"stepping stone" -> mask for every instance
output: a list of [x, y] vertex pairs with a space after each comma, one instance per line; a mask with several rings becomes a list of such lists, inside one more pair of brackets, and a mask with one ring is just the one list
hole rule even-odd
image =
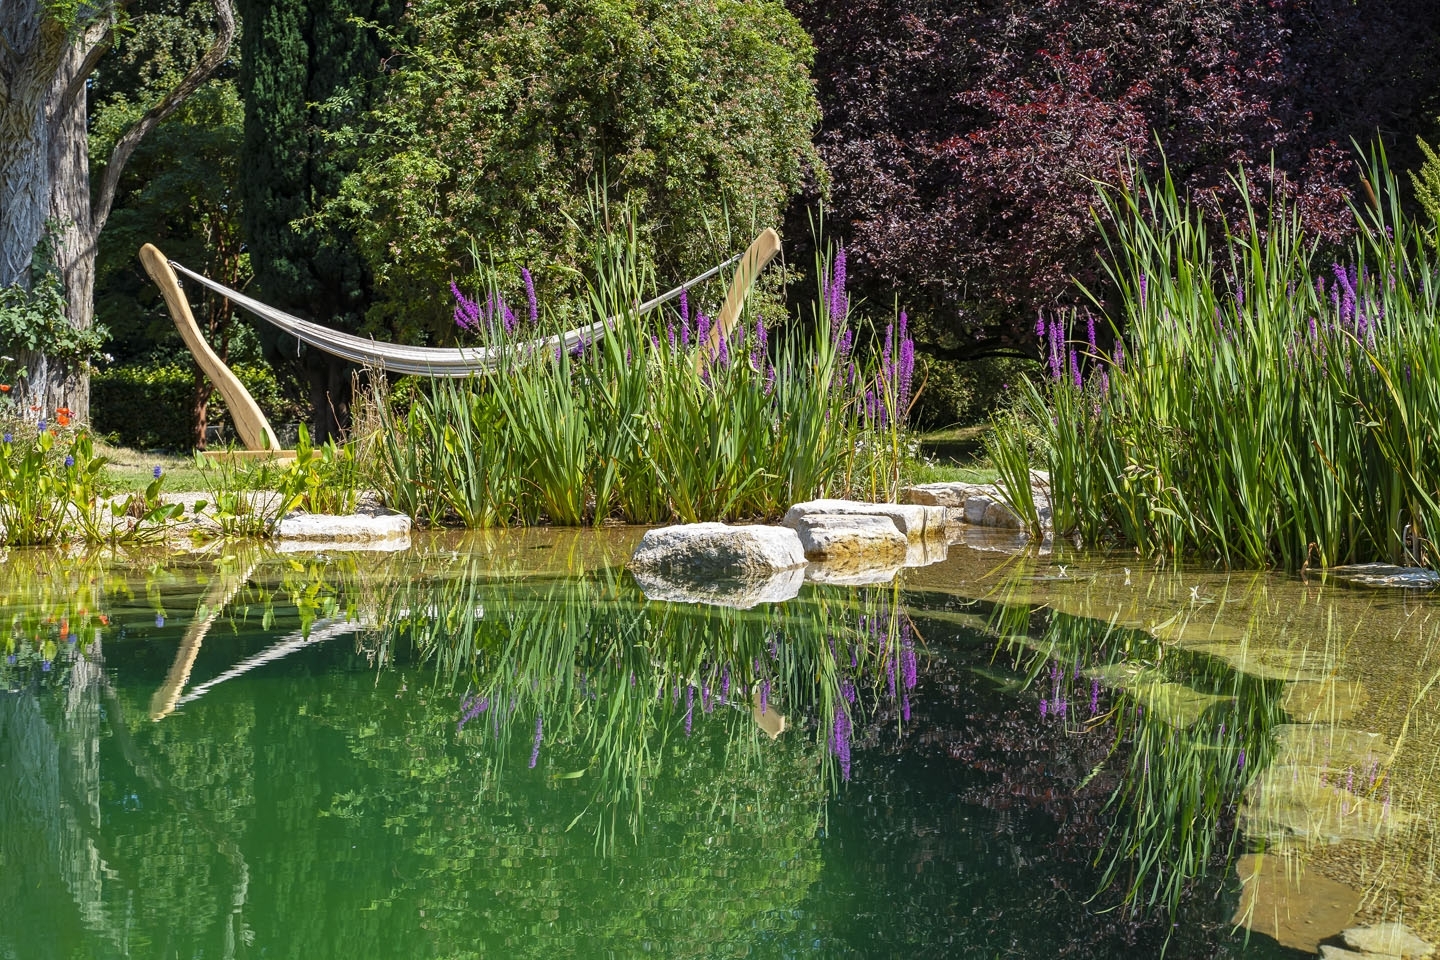
[[799, 518], [793, 526], [798, 535], [807, 559], [813, 561], [826, 561], [837, 566], [866, 567], [898, 565], [904, 561], [910, 541], [889, 517], [873, 515], [837, 514], [808, 514]]
[[1320, 681], [1303, 681], [1285, 684], [1282, 695], [1282, 706], [1293, 722], [1308, 724], [1328, 724], [1348, 720], [1368, 700], [1362, 684], [1354, 681], [1324, 680]]
[[647, 530], [632, 555], [629, 565], [635, 570], [677, 575], [679, 579], [688, 580], [707, 575], [739, 577], [765, 576], [780, 571], [803, 567], [806, 561], [800, 538], [792, 528], [757, 525], [728, 525], [720, 523], [699, 523], [670, 526]]
[[946, 520], [944, 507], [879, 503], [834, 499], [819, 499], [796, 504], [787, 511], [783, 522], [786, 527], [796, 528], [805, 517], [818, 514], [864, 515], [886, 517], [893, 521], [895, 527], [911, 541], [927, 539], [944, 539]]
[[1311, 954], [1323, 950], [1318, 941], [1333, 937], [1352, 924], [1361, 904], [1362, 892], [1304, 867], [1303, 863], [1282, 855], [1253, 853], [1241, 856], [1236, 863], [1237, 874], [1242, 883], [1240, 900], [1231, 923], [1271, 937], [1283, 946]]
[[282, 518], [277, 526], [276, 535], [280, 540], [321, 541], [336, 543], [391, 540], [410, 537], [411, 519], [403, 514], [386, 511], [374, 511], [345, 515], [295, 513]]

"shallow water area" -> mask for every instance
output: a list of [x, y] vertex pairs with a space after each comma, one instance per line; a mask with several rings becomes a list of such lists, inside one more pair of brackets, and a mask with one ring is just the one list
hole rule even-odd
[[[952, 547], [948, 559], [870, 586], [806, 583], [794, 599], [742, 608], [648, 600], [624, 567], [638, 530], [425, 534], [407, 552], [282, 554], [251, 544], [224, 544], [194, 555], [82, 556], [11, 550], [0, 569], [0, 607], [12, 623], [0, 667], [0, 952], [11, 957], [138, 956], [452, 957], [506, 955], [1121, 957], [1301, 956], [1330, 934], [1337, 910], [1404, 920], [1427, 937], [1437, 934], [1431, 856], [1435, 606], [1426, 596], [1266, 575], [1200, 572]], [[1192, 807], [1174, 807], [1150, 786], [1160, 775], [1195, 789]], [[1306, 915], [1305, 890], [1323, 890], [1329, 909]]]

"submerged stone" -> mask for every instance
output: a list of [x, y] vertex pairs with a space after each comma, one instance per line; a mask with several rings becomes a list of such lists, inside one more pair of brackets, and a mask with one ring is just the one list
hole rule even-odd
[[1413, 588], [1433, 588], [1440, 585], [1440, 573], [1423, 567], [1406, 567], [1381, 563], [1369, 563], [1333, 567], [1325, 571], [1328, 575], [1347, 582], [1376, 587]]
[[1252, 853], [1240, 857], [1235, 866], [1242, 884], [1241, 897], [1232, 923], [1271, 937], [1283, 946], [1309, 953], [1322, 949], [1319, 941], [1337, 935], [1353, 922], [1361, 904], [1362, 892], [1306, 868], [1292, 857]]
[[1347, 946], [1369, 955], [1386, 954], [1403, 958], [1419, 960], [1431, 956], [1434, 950], [1431, 944], [1415, 935], [1405, 924], [1392, 921], [1345, 930], [1342, 936]]
[[1087, 676], [1097, 679], [1107, 687], [1123, 690], [1135, 698], [1152, 716], [1177, 729], [1185, 729], [1192, 725], [1213, 705], [1227, 701], [1231, 698], [1198, 691], [1183, 684], [1168, 680], [1158, 670], [1129, 663], [1119, 663], [1085, 671]]
[[907, 504], [879, 503], [834, 499], [819, 499], [793, 505], [786, 514], [783, 522], [786, 527], [795, 528], [807, 517], [820, 514], [863, 515], [889, 518], [900, 532], [912, 541], [931, 538], [944, 539], [946, 523], [944, 507]]
[[637, 571], [654, 571], [661, 574], [680, 575], [681, 579], [710, 575], [752, 578], [804, 566], [806, 561], [800, 538], [792, 528], [757, 525], [731, 525], [711, 522], [677, 525], [653, 529], [646, 532], [631, 557], [630, 566]]
[[1367, 696], [1362, 685], [1354, 681], [1322, 680], [1318, 681], [1303, 681], [1286, 684], [1283, 691], [1282, 707], [1294, 722], [1308, 724], [1340, 722], [1349, 719], [1366, 702]]

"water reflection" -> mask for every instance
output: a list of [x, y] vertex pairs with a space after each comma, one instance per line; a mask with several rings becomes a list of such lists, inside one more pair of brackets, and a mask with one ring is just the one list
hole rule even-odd
[[1440, 933], [1440, 878], [1436, 878], [1432, 823], [1440, 807], [1435, 781], [1440, 626], [1434, 599], [1402, 591], [1373, 591], [1324, 580], [1135, 566], [1075, 556], [979, 560], [972, 555], [965, 566], [910, 572], [906, 601], [918, 609], [962, 601], [997, 636], [1006, 659], [1027, 673], [1029, 694], [1047, 721], [1076, 727], [1114, 721], [1117, 750], [1106, 766], [1125, 770], [1115, 792], [1116, 825], [1108, 843], [1109, 875], [1124, 886], [1133, 905], [1172, 902], [1199, 877], [1238, 866], [1246, 887], [1236, 919], [1306, 951], [1357, 919], [1400, 919], [1433, 938]]

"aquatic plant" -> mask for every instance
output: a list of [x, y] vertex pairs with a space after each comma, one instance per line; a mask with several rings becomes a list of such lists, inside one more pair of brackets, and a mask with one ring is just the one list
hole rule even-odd
[[[1440, 329], [1436, 325], [1440, 267], [1424, 229], [1402, 215], [1396, 182], [1378, 153], [1369, 160], [1366, 206], [1355, 209], [1357, 239], [1333, 262], [1322, 256], [1291, 205], [1275, 200], [1265, 212], [1248, 203], [1240, 222], [1214, 222], [1180, 194], [1169, 176], [1154, 182], [1133, 168], [1123, 185], [1100, 191], [1112, 227], [1107, 234], [1110, 278], [1120, 295], [1113, 310], [1098, 319], [1087, 313], [1045, 318], [1036, 327], [1050, 362], [1048, 380], [1021, 384], [1015, 409], [997, 417], [989, 449], [1018, 510], [1036, 530], [1040, 521], [1028, 496], [1030, 467], [1047, 468], [1055, 531], [1078, 534], [1090, 543], [1120, 541], [1145, 553], [1198, 554], [1232, 563], [1297, 567], [1372, 560], [1435, 564], [1440, 517], [1440, 444], [1428, 426], [1440, 419]], [[1250, 184], [1238, 176], [1240, 193], [1250, 196]]]
[[[377, 381], [379, 485], [389, 504], [427, 522], [481, 526], [539, 522], [574, 525], [618, 519], [633, 523], [772, 517], [797, 500], [833, 494], [887, 499], [896, 494], [906, 447], [900, 438], [911, 397], [914, 356], [904, 314], [876, 349], [860, 357], [856, 342], [876, 339], [860, 327], [844, 292], [844, 254], [816, 257], [819, 296], [807, 332], [751, 310], [727, 336], [688, 298], [643, 318], [635, 311], [656, 286], [641, 266], [633, 229], [604, 237], [585, 299], [561, 312], [537, 303], [519, 320], [498, 288], [472, 298], [455, 288], [455, 319], [467, 337], [504, 355], [500, 369], [488, 375], [437, 383], [417, 391], [407, 409], [396, 409]], [[539, 335], [558, 333], [563, 322], [572, 326], [603, 322], [606, 335], [572, 349], [522, 347]]]

